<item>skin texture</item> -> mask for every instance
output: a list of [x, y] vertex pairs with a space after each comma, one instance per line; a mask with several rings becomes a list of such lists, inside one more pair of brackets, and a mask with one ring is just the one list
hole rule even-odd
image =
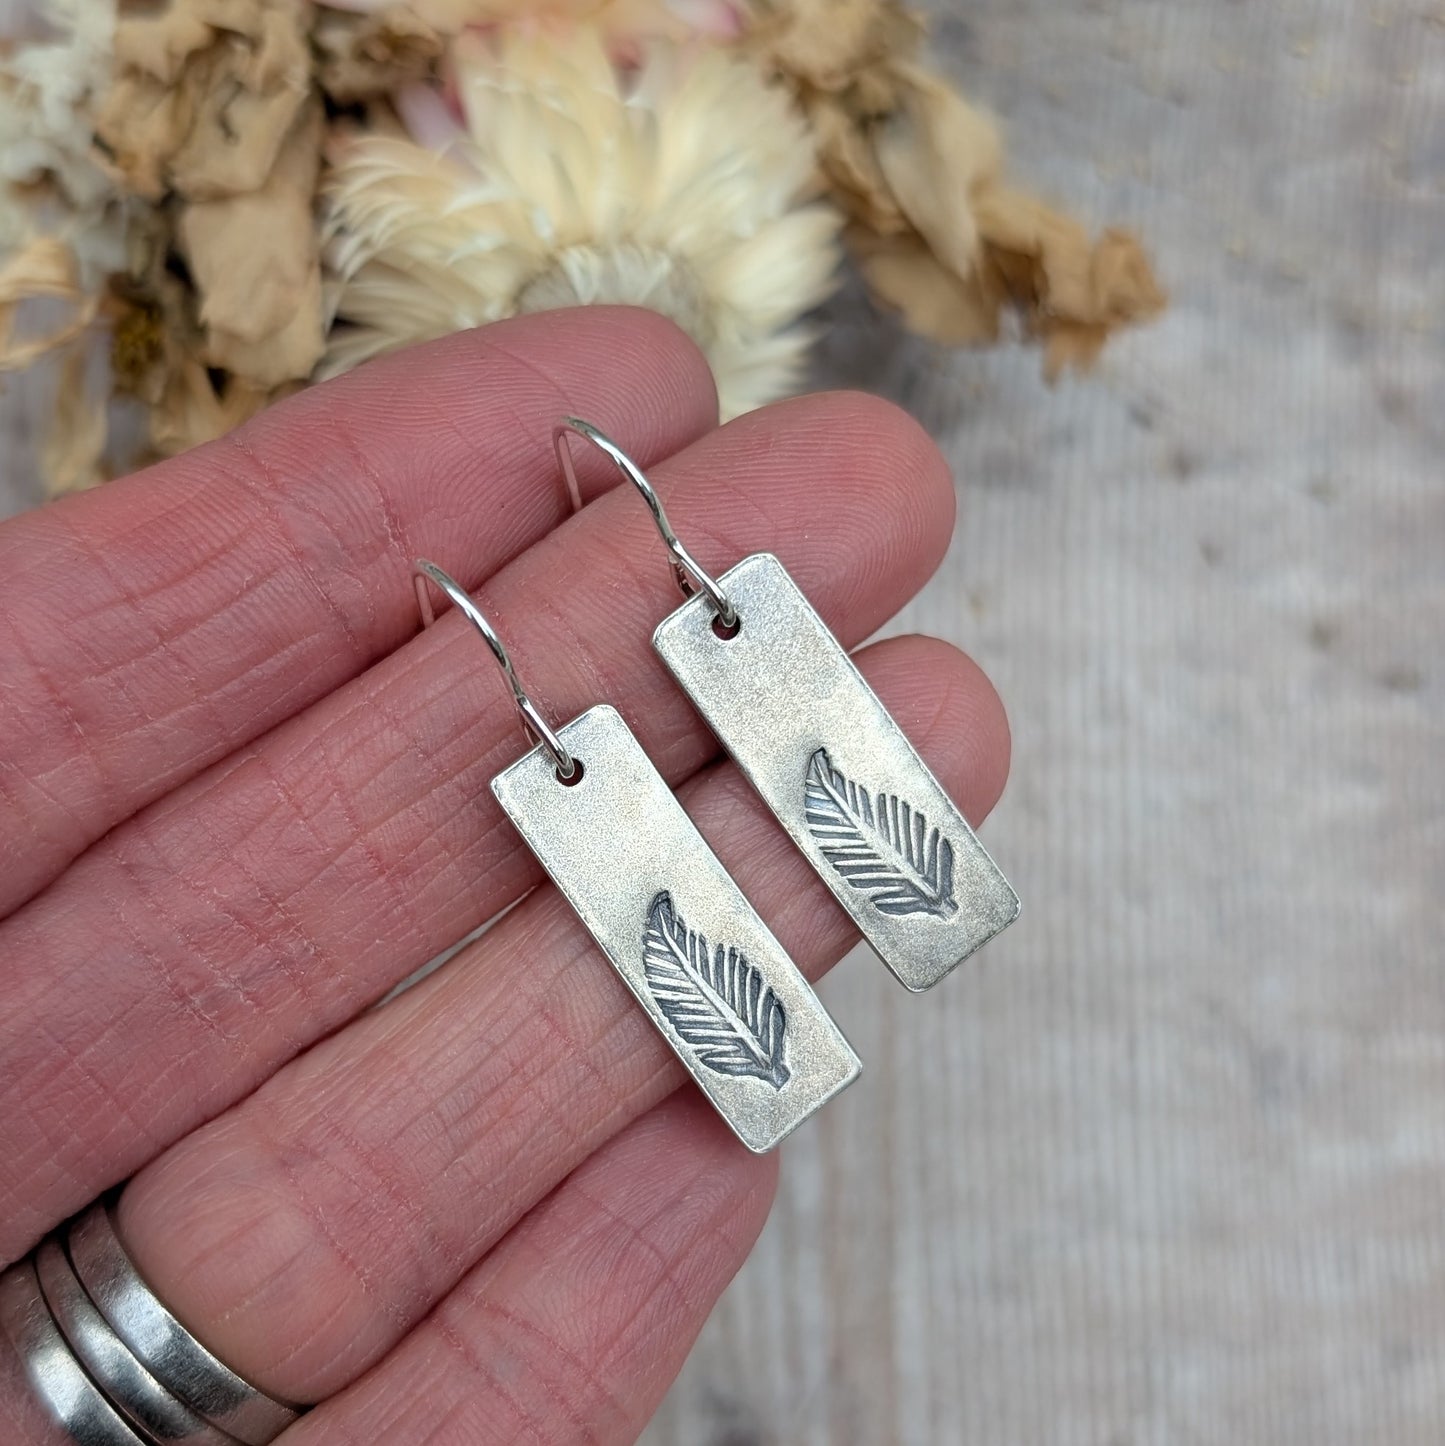
[[[707, 368], [679, 333], [649, 314], [601, 308], [511, 322], [389, 359], [275, 408], [228, 440], [0, 527], [0, 914], [7, 1005], [0, 1031], [0, 1258], [11, 1259], [103, 1188], [134, 1173], [120, 1201], [121, 1230], [150, 1283], [213, 1349], [270, 1391], [326, 1404], [282, 1439], [310, 1442], [632, 1441], [766, 1218], [777, 1162], [748, 1156], [683, 1080], [681, 1068], [495, 806], [487, 782], [526, 748], [504, 687], [476, 634], [450, 614], [419, 637], [409, 560], [430, 555], [478, 596], [546, 716], [561, 722], [600, 700], [616, 705], [720, 855], [806, 973], [818, 975], [855, 942], [848, 920], [734, 770], [649, 649], [650, 630], [679, 600], [643, 504], [590, 449], [576, 449], [587, 506], [570, 518], [550, 447], [552, 423], [569, 411], [596, 420], [647, 466], [682, 537], [714, 571], [758, 549], [778, 554], [846, 646], [857, 646], [914, 594], [942, 557], [953, 525], [954, 489], [940, 455], [916, 425], [878, 400], [837, 394], [784, 403], [718, 430]], [[994, 692], [969, 660], [935, 640], [904, 638], [866, 648], [858, 662], [942, 781], [977, 821], [995, 802], [1007, 772], [1008, 730]], [[366, 1007], [453, 940], [514, 903], [513, 912], [420, 986], [372, 1011]], [[0, 1352], [0, 1439], [48, 1440]]]

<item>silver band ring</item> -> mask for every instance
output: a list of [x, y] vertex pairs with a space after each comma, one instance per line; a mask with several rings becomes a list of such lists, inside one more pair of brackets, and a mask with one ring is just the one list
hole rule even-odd
[[235, 1438], [206, 1422], [160, 1384], [111, 1329], [76, 1277], [60, 1241], [52, 1236], [42, 1242], [35, 1252], [35, 1269], [46, 1304], [78, 1361], [94, 1380], [105, 1382], [108, 1400], [142, 1431], [159, 1440], [179, 1446], [235, 1446]]
[[245, 1446], [266, 1446], [301, 1414], [301, 1408], [277, 1401], [232, 1371], [193, 1336], [147, 1286], [119, 1240], [106, 1205], [97, 1201], [75, 1219], [69, 1230], [69, 1256], [78, 1279], [108, 1325], [156, 1379], [200, 1416]]
[[147, 1446], [141, 1437], [131, 1429], [107, 1401], [68, 1348], [45, 1303], [32, 1259], [27, 1258], [0, 1274], [0, 1328], [10, 1340], [38, 1397], [79, 1446]]

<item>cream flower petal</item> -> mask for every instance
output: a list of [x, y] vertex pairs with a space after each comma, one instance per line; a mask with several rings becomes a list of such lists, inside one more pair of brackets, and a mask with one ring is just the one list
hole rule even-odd
[[810, 203], [815, 165], [809, 131], [785, 92], [769, 85], [752, 65], [716, 48], [650, 43], [625, 73], [613, 67], [602, 30], [580, 25], [564, 35], [504, 31], [499, 37], [464, 36], [453, 46], [454, 83], [467, 130], [440, 152], [397, 139], [370, 139], [339, 147], [324, 183], [325, 231], [338, 320], [323, 368], [329, 375], [385, 350], [497, 317], [562, 305], [623, 302], [653, 307], [685, 328], [710, 357], [727, 416], [774, 399], [797, 385], [806, 361], [809, 335], [794, 324], [831, 290], [837, 259], [837, 218], [830, 208]]
[[831, 249], [839, 230], [839, 218], [830, 208], [817, 206], [788, 214], [733, 247], [706, 271], [707, 287], [736, 312], [751, 314], [757, 330], [767, 332], [787, 326], [803, 311], [821, 304], [833, 290], [835, 280]]

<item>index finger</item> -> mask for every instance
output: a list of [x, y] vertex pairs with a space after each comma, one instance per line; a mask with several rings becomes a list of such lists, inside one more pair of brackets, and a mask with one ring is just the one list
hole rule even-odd
[[[83, 495], [0, 525], [0, 726], [0, 916], [21, 904], [117, 822], [364, 670], [416, 628], [414, 604], [394, 587], [397, 564], [435, 551], [466, 560], [458, 580], [471, 589], [566, 517], [567, 502], [550, 441], [554, 423], [565, 413], [608, 416], [644, 461], [669, 457], [717, 423], [716, 398], [705, 360], [680, 331], [651, 311], [599, 307], [520, 318], [393, 356], [278, 405], [226, 439]], [[595, 465], [582, 482], [593, 493], [614, 482], [609, 468]]]

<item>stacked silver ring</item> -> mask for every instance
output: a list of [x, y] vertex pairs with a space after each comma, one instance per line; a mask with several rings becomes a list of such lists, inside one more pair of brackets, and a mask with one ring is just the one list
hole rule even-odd
[[98, 1201], [0, 1276], [0, 1326], [13, 1344], [37, 1395], [79, 1446], [266, 1446], [297, 1418], [303, 1408], [278, 1401], [235, 1374], [181, 1325], [143, 1280], [116, 1233], [108, 1206]]

